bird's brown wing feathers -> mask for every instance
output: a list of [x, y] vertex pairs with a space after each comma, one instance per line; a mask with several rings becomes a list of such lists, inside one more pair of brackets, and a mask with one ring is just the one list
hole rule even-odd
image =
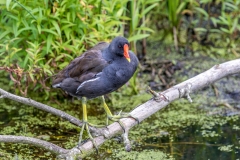
[[103, 70], [104, 67], [108, 65], [108, 62], [102, 58], [102, 52], [100, 52], [108, 46], [108, 43], [104, 42], [101, 42], [97, 44], [97, 45], [85, 52], [80, 56], [76, 58], [66, 67], [56, 75], [54, 80], [53, 81], [53, 85], [57, 84], [62, 82], [63, 79], [70, 77], [75, 79], [81, 83], [84, 81], [94, 78], [95, 75]]

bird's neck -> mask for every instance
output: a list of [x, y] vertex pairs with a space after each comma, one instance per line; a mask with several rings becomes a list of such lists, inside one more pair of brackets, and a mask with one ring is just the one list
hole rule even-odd
[[102, 53], [103, 58], [108, 61], [112, 61], [114, 58], [114, 54], [112, 54], [110, 49], [109, 48], [109, 47], [105, 49]]

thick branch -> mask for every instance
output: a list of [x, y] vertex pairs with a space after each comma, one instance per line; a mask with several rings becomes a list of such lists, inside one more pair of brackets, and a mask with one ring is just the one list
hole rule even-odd
[[[193, 92], [201, 89], [204, 87], [209, 85], [222, 78], [230, 75], [235, 74], [240, 72], [240, 59], [235, 60], [231, 61], [217, 65], [216, 65], [210, 69], [190, 79], [170, 88], [162, 93], [167, 97], [167, 100], [157, 101], [153, 99], [150, 100], [134, 109], [130, 114], [134, 117], [138, 118], [140, 122], [147, 118], [158, 111], [166, 106], [171, 102], [182, 97], [183, 96], [187, 96], [188, 92]], [[104, 133], [104, 136], [99, 136], [94, 138], [97, 146], [99, 146], [105, 142], [108, 139], [122, 132], [121, 126], [117, 123], [114, 123], [106, 127], [101, 129], [101, 133]], [[93, 143], [89, 140], [81, 146], [79, 151], [76, 147], [70, 150], [66, 154], [62, 154], [58, 157], [65, 158], [78, 154], [80, 154], [78, 157], [82, 157], [80, 150], [84, 153], [88, 153], [93, 150]], [[131, 118], [124, 118], [120, 120], [128, 130], [137, 124], [135, 120]], [[23, 102], [23, 99], [19, 100], [20, 99], [9, 98], [25, 104], [32, 105], [32, 103]], [[11, 94], [0, 89], [0, 93], [4, 96]], [[54, 114], [62, 117], [61, 114]], [[48, 111], [50, 110], [43, 109], [43, 110]], [[190, 99], [189, 95], [188, 97], [189, 101]], [[25, 98], [24, 100], [30, 100]], [[41, 109], [35, 105], [34, 106]], [[38, 102], [35, 103], [39, 104]]]
[[[172, 87], [165, 91], [161, 93], [168, 97], [168, 101], [163, 100], [159, 102], [153, 99], [150, 100], [134, 109], [130, 114], [134, 117], [138, 118], [140, 122], [149, 117], [161, 109], [162, 109], [166, 106], [171, 102], [177, 99], [181, 98], [180, 90], [184, 88], [187, 88], [187, 86], [191, 85], [190, 92], [194, 92], [203, 88], [209, 85], [222, 78], [233, 74], [240, 73], [240, 59], [236, 59], [238, 60], [234, 60], [230, 61], [217, 65], [206, 71], [192, 78]], [[113, 123], [107, 127], [108, 137], [110, 137], [114, 136], [119, 133], [123, 131], [122, 130], [121, 126], [117, 123]], [[121, 121], [128, 130], [137, 124], [135, 120], [130, 118], [125, 118], [121, 119]], [[81, 146], [81, 150], [83, 150], [86, 152], [93, 149], [93, 146], [91, 141], [87, 142]], [[96, 144], [99, 145], [103, 144], [107, 139], [102, 136], [95, 138]]]

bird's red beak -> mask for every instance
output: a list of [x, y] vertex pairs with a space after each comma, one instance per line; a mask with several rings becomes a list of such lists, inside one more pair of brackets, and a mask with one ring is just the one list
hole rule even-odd
[[124, 57], [130, 62], [131, 61], [130, 58], [128, 51], [129, 51], [129, 47], [128, 44], [124, 44]]

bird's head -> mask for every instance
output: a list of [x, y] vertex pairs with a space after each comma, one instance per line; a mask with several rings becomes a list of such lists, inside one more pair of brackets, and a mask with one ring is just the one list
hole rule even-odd
[[123, 56], [130, 62], [130, 57], [128, 51], [129, 53], [129, 43], [127, 39], [123, 37], [117, 37], [115, 38], [114, 38], [110, 44], [109, 48], [111, 52], [116, 54], [116, 55], [124, 57]]

